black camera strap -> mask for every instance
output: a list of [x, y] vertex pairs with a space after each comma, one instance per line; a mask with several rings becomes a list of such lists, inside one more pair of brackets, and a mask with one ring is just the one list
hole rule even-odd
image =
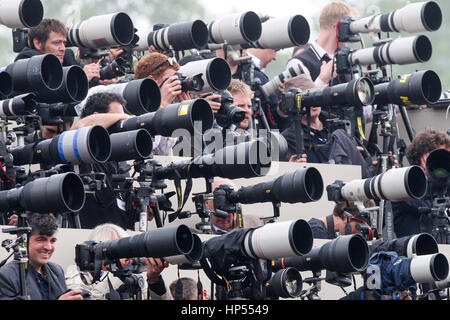
[[175, 168], [175, 172], [177, 176], [174, 179], [174, 183], [176, 188], [176, 192], [178, 201], [178, 210], [173, 213], [168, 215], [169, 223], [173, 221], [178, 218], [179, 215], [187, 201], [193, 185], [192, 178], [189, 178], [186, 182], [184, 197], [182, 194], [181, 181], [180, 176], [177, 170]]

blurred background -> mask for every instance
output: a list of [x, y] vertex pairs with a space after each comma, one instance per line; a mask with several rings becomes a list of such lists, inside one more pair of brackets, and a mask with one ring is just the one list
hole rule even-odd
[[[316, 39], [318, 32], [318, 20], [321, 9], [330, 0], [306, 0], [298, 1], [280, 0], [276, 1], [262, 0], [229, 0], [225, 1], [209, 0], [192, 0], [188, 2], [183, 0], [42, 0], [44, 7], [44, 17], [51, 17], [60, 19], [69, 26], [95, 15], [122, 11], [127, 13], [133, 20], [135, 27], [142, 31], [146, 30], [151, 31], [154, 24], [161, 23], [172, 23], [200, 19], [207, 23], [228, 14], [251, 11], [275, 17], [290, 16], [296, 14], [301, 14], [308, 20], [311, 30], [310, 42]], [[401, 75], [420, 70], [430, 69], [435, 71], [439, 74], [444, 90], [450, 89], [450, 60], [448, 56], [450, 45], [448, 38], [450, 27], [445, 15], [450, 11], [450, 0], [435, 0], [440, 6], [443, 13], [443, 23], [439, 31], [426, 34], [433, 44], [433, 55], [428, 63], [393, 67], [393, 76]], [[386, 13], [399, 8], [411, 2], [422, 2], [420, 1], [390, 0], [347, 0], [346, 2], [358, 9], [360, 18], [377, 13]], [[16, 55], [12, 49], [12, 41], [11, 30], [4, 26], [0, 26], [0, 67], [11, 63]], [[283, 70], [292, 53], [292, 47], [278, 52], [277, 59], [268, 65], [266, 72], [270, 78], [278, 74]], [[363, 37], [366, 47], [372, 47], [371, 39]], [[394, 38], [405, 36], [406, 35], [399, 33], [389, 35]]]

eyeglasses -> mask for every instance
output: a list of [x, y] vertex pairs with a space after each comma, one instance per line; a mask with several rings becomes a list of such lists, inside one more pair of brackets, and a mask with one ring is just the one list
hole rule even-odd
[[150, 73], [151, 74], [163, 66], [167, 63], [171, 66], [173, 66], [175, 62], [174, 58], [170, 57], [168, 57], [168, 59], [163, 61], [163, 62], [158, 65], [151, 70]]

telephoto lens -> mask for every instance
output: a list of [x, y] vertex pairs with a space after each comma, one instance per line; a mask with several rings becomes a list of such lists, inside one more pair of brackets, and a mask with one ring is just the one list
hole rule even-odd
[[82, 67], [75, 65], [67, 67], [63, 67], [63, 77], [62, 84], [59, 89], [53, 90], [49, 90], [47, 89], [41, 90], [37, 93], [38, 95], [39, 102], [52, 103], [68, 103], [79, 102], [86, 98], [89, 88], [89, 82], [87, 76]]
[[67, 47], [74, 46], [95, 49], [102, 49], [114, 47], [118, 47], [130, 45], [134, 38], [135, 30], [131, 18], [126, 13], [120, 12], [116, 13], [94, 16], [69, 28], [67, 40]]
[[226, 147], [217, 151], [216, 153], [199, 156], [190, 160], [173, 163], [165, 167], [157, 168], [154, 174], [158, 179], [174, 179], [178, 177], [182, 179], [197, 178], [205, 178], [218, 176], [229, 179], [244, 178], [249, 178], [266, 175], [270, 169], [271, 163], [270, 150], [265, 142], [258, 140], [254, 140]]
[[150, 157], [153, 149], [153, 143], [152, 138], [148, 131], [144, 129], [140, 129], [136, 130], [130, 131], [120, 133], [110, 134], [111, 148], [111, 154], [108, 160], [118, 161], [118, 162], [122, 161], [137, 160], [146, 159]]
[[214, 58], [210, 59], [204, 59], [196, 61], [192, 61], [180, 67], [179, 71], [183, 76], [188, 77], [193, 77], [199, 74], [202, 74], [202, 78], [204, 85], [202, 89], [198, 93], [205, 93], [215, 91], [215, 92], [225, 90], [227, 89], [231, 81], [232, 76], [231, 74], [231, 70], [227, 61], [221, 58]]
[[103, 242], [98, 244], [102, 253], [105, 258], [112, 259], [146, 257], [161, 258], [169, 256], [174, 256], [182, 254], [188, 254], [192, 251], [193, 245], [193, 236], [191, 230], [185, 225], [172, 226], [159, 228], [136, 235], [120, 239]]
[[272, 49], [277, 50], [291, 47], [304, 45], [308, 43], [310, 36], [310, 27], [308, 21], [301, 15], [296, 15], [292, 16], [279, 18], [270, 18], [262, 24], [262, 29], [260, 39], [247, 45], [250, 47], [265, 49]]
[[429, 154], [426, 161], [426, 169], [427, 175], [432, 184], [433, 187], [437, 187], [446, 188], [450, 185], [450, 151], [443, 149], [436, 149]]
[[439, 29], [442, 23], [442, 13], [438, 4], [434, 1], [411, 3], [401, 8], [385, 14], [381, 14], [367, 17], [354, 21], [350, 22], [350, 30], [353, 34], [364, 33], [377, 33], [381, 31], [386, 32], [399, 32], [418, 33], [430, 31], [435, 31]]
[[238, 203], [247, 204], [267, 202], [279, 202], [296, 203], [300, 202], [305, 203], [319, 200], [322, 196], [323, 192], [323, 181], [320, 173], [315, 167], [309, 167], [287, 173], [273, 180], [246, 187], [242, 187], [238, 190], [232, 192], [227, 195], [227, 199], [233, 203]]
[[28, 28], [35, 27], [40, 24], [43, 18], [44, 13], [44, 9], [42, 4], [40, 0], [0, 0], [0, 25], [4, 25], [10, 28]]
[[192, 235], [193, 237], [193, 248], [191, 252], [190, 253], [173, 256], [170, 256], [164, 257], [164, 260], [168, 261], [170, 264], [177, 265], [187, 264], [199, 261], [203, 256], [203, 244], [199, 236], [198, 235], [193, 233]]
[[277, 297], [286, 298], [295, 298], [299, 297], [302, 291], [303, 285], [303, 281], [301, 275], [297, 269], [293, 268], [288, 268], [277, 271], [266, 284], [267, 296], [272, 297], [279, 298]]
[[69, 172], [67, 173], [53, 175], [47, 178], [39, 178], [28, 183], [21, 187], [4, 191], [0, 191], [0, 209], [2, 212], [15, 211], [19, 210], [42, 213], [52, 213], [77, 212], [83, 208], [85, 200], [85, 192], [83, 183], [80, 177], [76, 173]]
[[344, 106], [349, 106], [360, 107], [372, 104], [375, 96], [373, 82], [368, 78], [362, 77], [362, 78], [351, 80], [350, 82], [327, 87], [321, 90], [311, 91], [304, 93], [297, 93], [289, 97], [290, 100], [294, 100], [296, 104], [300, 95], [301, 98], [301, 107], [311, 107]]
[[[196, 99], [192, 100], [187, 100], [180, 103], [171, 104], [155, 111], [120, 121], [110, 127], [109, 132], [114, 133], [128, 131], [142, 128], [148, 130], [152, 136], [160, 135], [170, 137], [175, 130], [180, 129], [185, 129], [191, 134], [197, 133], [202, 134], [207, 130], [212, 128], [214, 119], [213, 113], [211, 107], [207, 101], [203, 99]], [[199, 126], [201, 128], [200, 132], [196, 131]]]
[[49, 165], [70, 163], [74, 164], [89, 163], [87, 164], [98, 163], [104, 163], [109, 159], [111, 152], [111, 144], [110, 137], [106, 129], [101, 126], [97, 126], [84, 127], [77, 130], [73, 130], [65, 131], [61, 134], [53, 138], [17, 147], [11, 148], [10, 152], [13, 156], [13, 163], [18, 166], [23, 165], [36, 164], [40, 163]]
[[207, 25], [209, 33], [209, 42], [217, 44], [227, 43], [229, 45], [245, 44], [257, 41], [261, 37], [262, 29], [262, 24], [258, 15], [252, 11], [248, 11], [241, 14], [230, 15], [214, 21]]
[[432, 57], [432, 44], [428, 37], [422, 35], [411, 37], [399, 38], [387, 43], [375, 47], [359, 49], [349, 54], [349, 60], [350, 64], [363, 66], [372, 65], [372, 64], [381, 66], [391, 64], [405, 65], [410, 64], [427, 62]]
[[15, 92], [26, 93], [33, 92], [39, 95], [40, 92], [55, 91], [61, 87], [63, 80], [63, 68], [58, 58], [52, 54], [44, 54], [31, 57], [31, 58], [19, 60], [7, 66], [6, 72], [9, 73], [13, 80], [13, 87]]
[[2, 71], [1, 73], [0, 71], [0, 99], [3, 99], [9, 96], [13, 91], [13, 80], [10, 75], [6, 72]]
[[288, 80], [300, 75], [304, 73], [304, 72], [300, 64], [291, 67], [287, 70], [277, 76], [276, 76], [270, 81], [263, 85], [262, 88], [263, 91], [266, 96], [270, 96], [276, 92], [279, 86], [284, 80]]
[[415, 255], [423, 255], [434, 254], [439, 252], [439, 248], [437, 243], [435, 239], [431, 234], [425, 233], [421, 233], [416, 235], [403, 237], [391, 240], [387, 240], [379, 239], [371, 241], [369, 246], [371, 253], [383, 251], [395, 251], [399, 256], [403, 256], [411, 258]]
[[440, 78], [433, 70], [425, 70], [402, 76], [392, 81], [376, 85], [375, 86], [375, 96], [374, 105], [381, 105], [392, 104], [403, 105], [420, 105], [433, 103], [438, 101], [441, 95], [442, 89]]
[[32, 114], [36, 111], [37, 105], [37, 100], [35, 95], [30, 93], [31, 94], [25, 94], [16, 96], [13, 98], [0, 101], [0, 116], [5, 117], [12, 117], [24, 115], [28, 115]]
[[[153, 79], [147, 78], [135, 80], [125, 83], [121, 83], [104, 86], [96, 86], [90, 89], [88, 93], [88, 97], [93, 94], [103, 92], [115, 93], [123, 97], [126, 102], [126, 106], [125, 108], [127, 113], [135, 115], [141, 115], [156, 111], [160, 108], [161, 102], [161, 93], [158, 84]], [[83, 108], [86, 100], [81, 103]]]
[[195, 21], [175, 23], [168, 26], [149, 33], [146, 39], [140, 42], [139, 49], [142, 51], [146, 51], [152, 45], [158, 50], [166, 51], [170, 50], [181, 51], [192, 49], [200, 49], [205, 47], [208, 42], [208, 29], [205, 23], [200, 20], [193, 20]]
[[426, 193], [427, 188], [425, 172], [418, 166], [412, 166], [403, 168], [393, 168], [387, 171], [383, 174], [378, 175], [371, 178], [354, 180], [347, 183], [341, 188], [341, 196], [344, 200], [355, 201], [363, 201], [369, 199], [395, 201], [401, 201], [411, 199], [421, 199]]
[[308, 253], [301, 256], [282, 258], [272, 262], [273, 269], [276, 270], [292, 267], [300, 271], [316, 271], [325, 270], [334, 271], [342, 273], [348, 273], [359, 272], [365, 270], [369, 261], [369, 248], [367, 243], [363, 236], [359, 234], [343, 235], [319, 247], [314, 248]]
[[311, 249], [313, 245], [313, 237], [310, 225], [305, 220], [299, 219], [298, 220], [270, 223], [258, 228], [251, 229], [246, 233], [244, 241], [241, 248], [244, 255], [250, 258], [259, 259], [257, 258], [272, 260], [286, 257], [290, 257], [307, 254]]

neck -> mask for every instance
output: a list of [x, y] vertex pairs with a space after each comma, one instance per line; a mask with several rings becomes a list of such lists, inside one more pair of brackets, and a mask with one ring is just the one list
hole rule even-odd
[[[323, 128], [323, 124], [318, 117], [311, 117], [310, 122], [310, 127], [317, 130], [322, 130]], [[305, 116], [303, 117], [302, 118], [302, 124], [306, 126], [308, 125], [307, 117]]]
[[40, 265], [36, 265], [35, 263], [30, 262], [30, 263], [35, 270], [39, 273], [43, 275], [43, 269], [42, 267], [44, 266]]
[[316, 43], [322, 47], [329, 55], [334, 55], [335, 52], [337, 48], [337, 42], [336, 37], [333, 33], [333, 29], [329, 29], [327, 30], [321, 30], [321, 31], [317, 40], [316, 39]]

